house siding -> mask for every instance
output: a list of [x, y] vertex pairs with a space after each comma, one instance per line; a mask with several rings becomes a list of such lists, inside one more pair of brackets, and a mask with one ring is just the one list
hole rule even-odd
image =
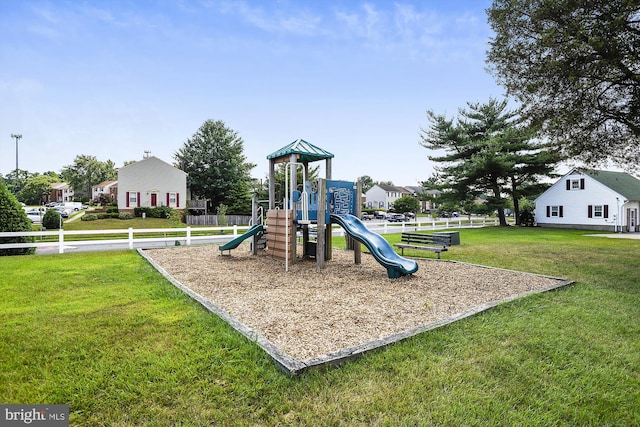
[[[174, 193], [176, 202], [170, 206], [179, 209], [185, 209], [183, 205], [187, 199], [186, 173], [155, 157], [148, 158], [127, 166], [118, 171], [118, 208], [122, 211], [132, 211], [136, 207], [152, 207], [152, 200], [155, 194], [155, 206], [165, 206], [169, 205], [170, 194]], [[134, 207], [130, 202], [130, 196], [132, 192], [136, 193], [136, 202]]]
[[545, 227], [556, 227], [608, 231], [616, 231], [625, 225], [624, 217], [625, 201], [624, 197], [620, 194], [579, 170], [575, 169], [554, 184], [544, 193], [536, 199], [536, 207], [535, 216], [537, 225]]
[[368, 208], [388, 210], [392, 207], [395, 201], [405, 195], [412, 194], [403, 187], [374, 185], [365, 195], [365, 206]]

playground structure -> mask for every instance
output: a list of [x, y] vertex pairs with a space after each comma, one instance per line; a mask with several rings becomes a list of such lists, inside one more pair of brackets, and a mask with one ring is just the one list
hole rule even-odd
[[[419, 267], [415, 261], [399, 256], [383, 237], [370, 231], [359, 219], [361, 211], [361, 186], [359, 182], [331, 180], [331, 161], [334, 155], [301, 139], [300, 138], [268, 156], [269, 164], [269, 207], [266, 217], [266, 224], [263, 223], [263, 216], [254, 198], [252, 213], [252, 226], [246, 233], [219, 247], [221, 254], [235, 248], [244, 240], [252, 237], [252, 251], [255, 256], [263, 245], [265, 231], [267, 254], [274, 258], [284, 260], [287, 272], [291, 263], [297, 262], [297, 240], [298, 230], [302, 235], [302, 259], [316, 259], [317, 269], [323, 269], [325, 261], [332, 259], [332, 224], [337, 224], [343, 228], [347, 235], [347, 248], [354, 250], [354, 264], [361, 264], [361, 244], [365, 245], [379, 264], [386, 268], [389, 279], [415, 273]], [[281, 163], [285, 163], [285, 195], [281, 210], [276, 206], [275, 188], [275, 167]], [[325, 160], [325, 177], [313, 182], [308, 181], [310, 162]], [[299, 184], [297, 180], [298, 166], [302, 167], [303, 182]]]

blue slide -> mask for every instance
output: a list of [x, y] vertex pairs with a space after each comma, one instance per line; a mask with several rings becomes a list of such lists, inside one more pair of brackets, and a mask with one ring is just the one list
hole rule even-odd
[[417, 262], [400, 256], [396, 253], [390, 243], [382, 236], [369, 230], [357, 217], [349, 214], [341, 216], [330, 214], [331, 223], [335, 223], [339, 225], [353, 238], [366, 246], [377, 261], [386, 268], [389, 278], [398, 278], [402, 276], [414, 273], [418, 270], [418, 266]]
[[260, 232], [264, 231], [263, 225], [258, 224], [251, 226], [248, 231], [223, 245], [219, 246], [219, 250], [222, 252], [226, 250], [231, 250], [237, 248], [243, 241], [252, 236]]

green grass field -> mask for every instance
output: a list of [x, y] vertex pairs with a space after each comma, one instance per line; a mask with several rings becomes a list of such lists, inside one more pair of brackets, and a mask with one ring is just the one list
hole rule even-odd
[[[640, 241], [583, 236], [583, 231], [507, 227], [460, 230], [462, 243], [443, 254], [443, 258], [575, 279], [576, 284], [551, 292], [527, 297], [374, 352], [340, 366], [314, 370], [293, 379], [284, 375], [261, 349], [182, 294], [133, 251], [14, 257], [0, 257], [0, 323], [0, 403], [69, 403], [71, 410], [71, 425], [104, 426], [153, 425], [505, 425], [640, 425]], [[389, 241], [399, 241], [399, 235], [388, 235]]]

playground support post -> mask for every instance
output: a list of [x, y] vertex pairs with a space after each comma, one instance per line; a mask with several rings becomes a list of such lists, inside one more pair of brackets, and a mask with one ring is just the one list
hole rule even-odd
[[[362, 191], [362, 184], [359, 179], [356, 183], [354, 214], [357, 218], [361, 219], [361, 215], [362, 207], [361, 209]], [[353, 241], [354, 259], [354, 264], [361, 264], [362, 245], [354, 239]]]
[[326, 243], [325, 238], [326, 234], [324, 233], [325, 227], [325, 217], [324, 213], [326, 208], [326, 180], [321, 178], [318, 181], [318, 204], [317, 227], [316, 261], [318, 271], [324, 268], [325, 256], [326, 250], [325, 252]]

